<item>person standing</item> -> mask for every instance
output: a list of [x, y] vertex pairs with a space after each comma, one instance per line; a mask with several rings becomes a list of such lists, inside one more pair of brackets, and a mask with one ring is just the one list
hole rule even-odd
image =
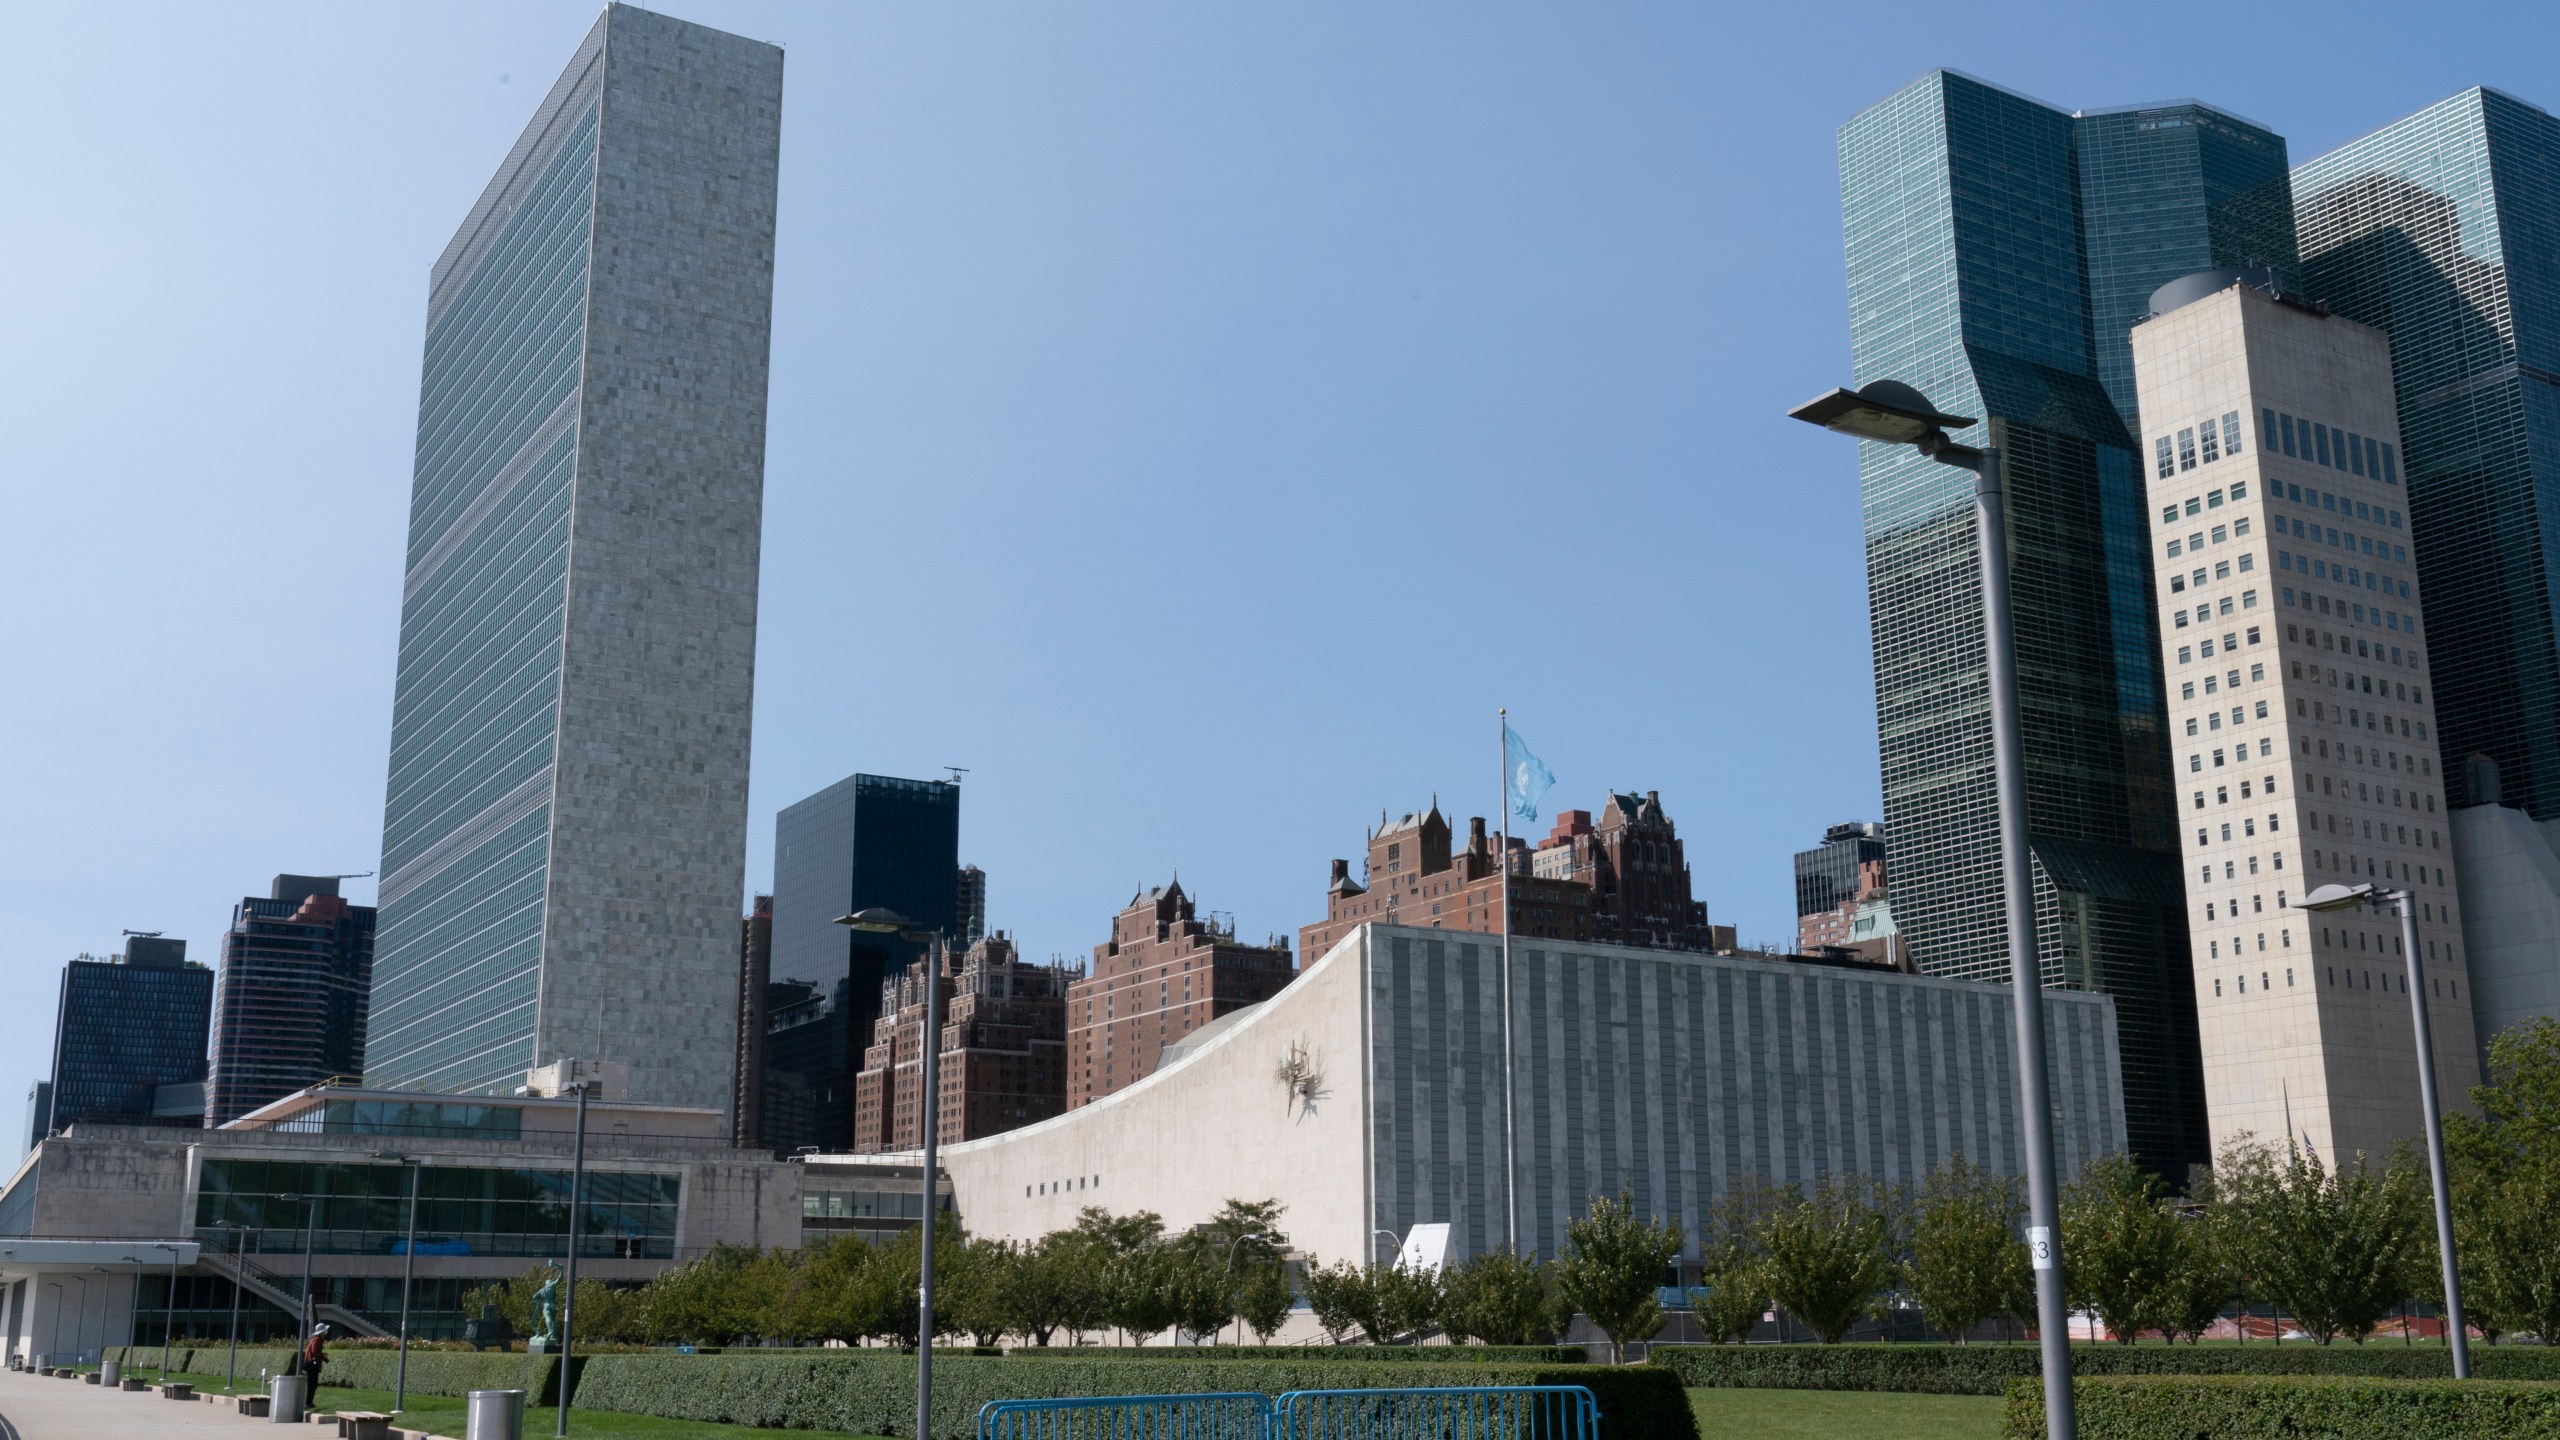
[[317, 1391], [326, 1359], [325, 1339], [330, 1327], [322, 1322], [314, 1326], [302, 1350], [301, 1367], [304, 1378], [305, 1407], [316, 1407]]

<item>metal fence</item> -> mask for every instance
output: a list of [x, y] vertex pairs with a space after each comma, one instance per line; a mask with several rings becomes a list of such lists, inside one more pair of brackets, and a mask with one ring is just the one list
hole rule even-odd
[[1291, 1391], [1274, 1400], [1253, 1392], [992, 1401], [980, 1411], [979, 1440], [1598, 1440], [1600, 1413], [1591, 1390], [1580, 1386], [1510, 1386]]

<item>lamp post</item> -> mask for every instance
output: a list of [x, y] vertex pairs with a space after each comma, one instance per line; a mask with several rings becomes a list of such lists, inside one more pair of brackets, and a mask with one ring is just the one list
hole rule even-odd
[[2408, 889], [2385, 890], [2370, 883], [2349, 885], [2333, 884], [2318, 887], [2300, 903], [2304, 909], [2321, 912], [2341, 911], [2389, 902], [2396, 907], [2402, 933], [2406, 987], [2410, 998], [2438, 1243], [2445, 1294], [2446, 1333], [2456, 1379], [2468, 1379], [2471, 1374], [2450, 1204], [2449, 1185], [2424, 975], [2421, 971], [2414, 898]]
[[[160, 1367], [162, 1383], [167, 1383], [169, 1351], [174, 1339], [174, 1304], [177, 1285], [180, 1250], [177, 1245], [165, 1242], [155, 1242], [151, 1248], [169, 1251], [171, 1269], [169, 1287], [164, 1306], [164, 1332]], [[139, 1274], [137, 1269], [137, 1304]]]
[[[144, 1262], [138, 1255], [120, 1256], [120, 1263], [131, 1263], [135, 1267], [128, 1321], [127, 1353], [123, 1365], [130, 1366], [133, 1362], [133, 1353], [138, 1344], [138, 1323], [140, 1287]], [[106, 1288], [111, 1299], [111, 1288], [102, 1284], [102, 1288]], [[102, 1312], [102, 1345], [103, 1341], [104, 1318]]]
[[405, 1405], [405, 1369], [410, 1340], [410, 1315], [414, 1270], [417, 1208], [422, 1160], [401, 1152], [386, 1150], [373, 1152], [373, 1158], [400, 1163], [408, 1173], [408, 1198], [403, 1256], [404, 1261], [396, 1374], [394, 1414], [402, 1413]]
[[[1237, 1235], [1231, 1242], [1227, 1262], [1227, 1273], [1232, 1280], [1236, 1255], [1240, 1245], [1248, 1241], [1268, 1242], [1274, 1238], [1266, 1234], [1256, 1232]], [[1240, 1312], [1237, 1318], [1237, 1335], [1236, 1344], [1241, 1347], [1241, 1334], [1242, 1318]]]
[[1919, 391], [1898, 381], [1877, 380], [1856, 391], [1836, 389], [1789, 412], [1792, 417], [1865, 440], [1910, 445], [1935, 462], [1973, 471], [2002, 866], [2029, 1207], [2028, 1242], [2035, 1279], [2047, 1440], [2076, 1440], [2076, 1409], [2073, 1398], [2040, 973], [2035, 947], [2032, 881], [2001, 455], [1997, 447], [1967, 447], [1950, 441], [1946, 430], [1973, 426], [1976, 420], [1939, 412]]
[[[101, 1276], [101, 1351], [107, 1320], [107, 1307], [111, 1300], [111, 1293], [105, 1267], [93, 1264], [88, 1271]], [[82, 1293], [78, 1352], [81, 1356], [86, 1356], [85, 1335], [85, 1277], [81, 1277], [83, 1286]]]
[[566, 1437], [568, 1431], [576, 1269], [581, 1236], [583, 1185], [583, 1156], [589, 1098], [594, 1082], [574, 1079], [564, 1087], [576, 1096], [576, 1111], [567, 1252], [565, 1259], [561, 1303], [559, 1378], [555, 1436]]
[[919, 1103], [923, 1150], [923, 1227], [920, 1239], [919, 1331], [915, 1435], [931, 1434], [931, 1357], [934, 1335], [935, 1254], [938, 1216], [937, 1178], [940, 1026], [939, 986], [944, 965], [942, 933], [921, 929], [901, 914], [884, 907], [871, 907], [839, 918], [834, 922], [861, 933], [920, 940], [926, 943], [925, 1011], [921, 1061], [923, 1092]]
[[219, 1221], [212, 1228], [230, 1231], [232, 1239], [234, 1263], [232, 1275], [228, 1348], [229, 1356], [226, 1378], [226, 1394], [236, 1389], [237, 1343], [240, 1286], [239, 1279], [242, 1269], [241, 1252], [245, 1231], [237, 1222]]
[[297, 1348], [306, 1343], [316, 1318], [316, 1304], [313, 1292], [313, 1250], [321, 1204], [325, 1201], [326, 1169], [316, 1171], [318, 1188], [312, 1193], [282, 1192], [276, 1198], [289, 1202], [302, 1202], [305, 1206], [302, 1287], [302, 1313], [296, 1339]]

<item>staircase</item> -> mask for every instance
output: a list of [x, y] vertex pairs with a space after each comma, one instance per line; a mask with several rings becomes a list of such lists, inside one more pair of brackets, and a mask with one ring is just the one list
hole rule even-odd
[[[300, 1275], [288, 1276], [269, 1271], [247, 1257], [223, 1252], [208, 1246], [199, 1251], [199, 1262], [292, 1316], [302, 1313], [303, 1289]], [[369, 1338], [396, 1338], [395, 1329], [364, 1313], [326, 1302], [315, 1305], [313, 1312], [317, 1320], [328, 1324], [340, 1334]]]

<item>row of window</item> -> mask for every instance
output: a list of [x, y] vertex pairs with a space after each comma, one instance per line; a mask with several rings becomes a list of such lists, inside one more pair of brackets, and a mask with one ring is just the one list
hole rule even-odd
[[[2182, 665], [2192, 663], [2198, 656], [2209, 660], [2217, 654], [2216, 640], [2207, 639], [2194, 646], [2179, 646], [2176, 660]], [[2223, 652], [2235, 652], [2241, 647], [2238, 631], [2221, 636], [2220, 647]], [[2254, 646], [2261, 643], [2261, 627], [2253, 626], [2246, 630], [2247, 643]]]
[[[2308, 627], [2288, 626], [2288, 639], [2292, 638], [2298, 629], [2304, 637], [2304, 643], [2321, 643], [2324, 649], [2331, 649], [2365, 658], [2413, 667], [2419, 663], [2414, 649], [2407, 651], [2405, 661], [2402, 647], [2390, 646], [2381, 641], [2342, 636]], [[2379, 610], [2357, 606], [2355, 617], [2367, 623], [2378, 623], [2372, 618], [2382, 614]], [[2295, 603], [2293, 590], [2288, 586], [2284, 592], [2287, 604]], [[2313, 597], [2305, 590], [2302, 603], [2308, 604]], [[2328, 597], [2320, 597], [2325, 614]], [[2373, 677], [2363, 678], [2369, 691]], [[2347, 683], [2352, 687], [2356, 682], [2351, 675]], [[2386, 680], [2382, 682], [2386, 687], [2394, 682]], [[2331, 683], [2337, 683], [2333, 673]]]
[[[2355, 567], [2331, 563], [2317, 558], [2280, 550], [2277, 554], [2279, 569], [2296, 571], [2312, 578], [2329, 580], [2355, 588], [2373, 590], [2405, 599], [2414, 599], [2408, 582]], [[2406, 628], [2414, 629], [2414, 619]], [[2390, 628], [2405, 628], [2395, 623]]]
[[[2235, 574], [2235, 560], [2221, 560], [2210, 567], [2210, 577], [2206, 568], [2198, 568], [2187, 574], [2173, 574], [2170, 578], [2171, 593], [2182, 593], [2191, 587], [2202, 588], [2210, 580], [2230, 579]], [[2236, 560], [2236, 573], [2247, 574], [2255, 571], [2255, 554], [2251, 551], [2240, 554]], [[2254, 605], [2254, 591], [2250, 602]]]
[[[2224, 727], [2223, 712], [2217, 708], [2203, 717], [2205, 729], [2218, 732]], [[2231, 727], [2236, 729], [2244, 723], [2243, 707], [2235, 706], [2229, 711]], [[2191, 716], [2184, 721], [2186, 736], [2193, 737], [2199, 733], [2199, 718]], [[2268, 717], [2268, 702], [2260, 700], [2254, 703], [2254, 718], [2263, 719]]]
[[2266, 408], [2262, 410], [2264, 448], [2395, 486], [2398, 482], [2396, 459], [2392, 445]]
[[[2251, 533], [2252, 523], [2250, 517], [2240, 516], [2227, 526], [2217, 525], [2210, 528], [2210, 541], [2218, 545], [2228, 539], [2247, 536]], [[2167, 542], [2166, 552], [2169, 558], [2176, 558], [2186, 551], [2202, 551], [2207, 541], [2207, 533], [2199, 531], [2190, 535], [2183, 541], [2174, 538]]]
[[[2442, 997], [2459, 1000], [2459, 980], [2431, 981], [2431, 989]], [[2356, 980], [2360, 973], [2363, 979], [2362, 989], [2373, 990], [2374, 971], [2348, 971], [2347, 989], [2357, 989]], [[2405, 995], [2407, 990], [2405, 977], [2383, 972], [2383, 990], [2390, 991], [2397, 985], [2398, 992]], [[2248, 994], [2248, 977], [2244, 971], [2236, 975], [2236, 994]], [[2259, 977], [2261, 991], [2271, 991], [2273, 987], [2269, 971], [2261, 971]], [[2328, 966], [2327, 975], [2330, 988], [2338, 988], [2337, 967]], [[2285, 988], [2293, 988], [2295, 984], [2294, 967], [2285, 967]], [[2214, 980], [2214, 994], [2218, 997], [2224, 996], [2223, 979]], [[2234, 958], [2241, 954], [2241, 941], [2234, 939]], [[2284, 948], [2289, 948], [2289, 929], [2282, 932]], [[2219, 942], [2213, 942], [2217, 959]], [[2262, 934], [2260, 949], [2265, 949]]]
[[2199, 464], [2211, 464], [2226, 454], [2237, 455], [2243, 451], [2243, 430], [2237, 411], [2225, 413], [2218, 422], [2210, 418], [2176, 432], [2174, 451], [2171, 436], [2164, 434], [2155, 441], [2156, 472], [2159, 478], [2168, 478], [2181, 471], [2196, 469]]
[[[2191, 497], [2184, 502], [2182, 511], [2180, 504], [2173, 503], [2163, 506], [2163, 524], [2174, 524], [2181, 516], [2194, 517], [2206, 510], [2221, 507], [2225, 502], [2225, 491], [2215, 488], [2201, 497]], [[2243, 480], [2229, 486], [2228, 498], [2235, 503], [2248, 497], [2247, 481]]]
[[2287, 482], [2269, 481], [2277, 498], [2301, 504], [2310, 509], [2328, 511], [2376, 524], [2386, 524], [2395, 529], [2405, 528], [2401, 512], [2356, 500], [2351, 497]]
[[[2192, 622], [2202, 626], [2216, 615], [2229, 616], [2234, 612], [2235, 598], [2225, 595], [2216, 602], [2203, 602], [2195, 606], [2192, 612]], [[2257, 595], [2254, 589], [2243, 592], [2237, 599], [2238, 609], [2254, 609], [2257, 603]], [[2183, 606], [2173, 613], [2173, 628], [2187, 628], [2191, 622], [2190, 612]]]

